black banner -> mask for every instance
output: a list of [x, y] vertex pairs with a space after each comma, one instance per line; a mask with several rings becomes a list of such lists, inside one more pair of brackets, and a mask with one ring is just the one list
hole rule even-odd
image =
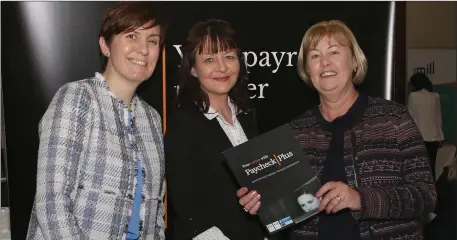
[[[386, 2], [360, 2], [354, 3], [328, 2], [155, 2], [162, 10], [162, 14], [168, 18], [168, 27], [166, 39], [166, 109], [169, 114], [176, 91], [178, 66], [180, 59], [180, 47], [187, 35], [189, 28], [198, 21], [216, 18], [230, 22], [241, 37], [250, 74], [250, 94], [257, 108], [260, 131], [264, 132], [287, 122], [318, 102], [317, 93], [302, 82], [297, 73], [296, 64], [300, 43], [307, 28], [322, 20], [338, 19], [344, 21], [353, 31], [368, 60], [369, 66], [366, 81], [359, 88], [371, 95], [389, 98], [392, 92], [393, 56], [388, 54], [393, 50], [392, 33], [393, 21], [391, 7], [396, 5]], [[34, 195], [38, 144], [37, 126], [52, 97], [60, 86], [68, 82], [93, 76], [95, 71], [100, 71], [100, 61], [98, 53], [98, 34], [102, 12], [112, 2], [1, 2], [2, 62], [1, 60], [5, 114], [8, 174], [10, 191], [12, 239], [25, 239]], [[163, 115], [162, 61], [160, 61], [153, 76], [140, 86], [139, 94]]]

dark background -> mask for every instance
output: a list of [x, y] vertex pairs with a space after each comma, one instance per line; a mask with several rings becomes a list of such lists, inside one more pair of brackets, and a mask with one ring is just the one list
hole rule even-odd
[[[203, 3], [189, 2], [169, 2], [163, 6], [167, 12], [174, 12], [169, 21], [169, 26], [167, 34], [167, 96], [173, 95], [176, 76], [176, 66], [180, 58], [173, 45], [181, 45], [187, 36], [188, 29], [197, 22], [211, 18], [217, 18], [228, 21], [233, 25], [242, 39], [244, 51], [252, 51], [259, 55], [261, 51], [276, 52], [298, 52], [305, 31], [312, 25], [323, 20], [338, 19], [344, 21], [354, 33], [369, 62], [368, 73], [365, 83], [359, 87], [367, 93], [375, 96], [384, 97], [385, 75], [388, 70], [385, 69], [389, 2], [350, 3], [336, 2], [315, 3], [311, 2], [290, 2], [286, 3], [270, 2], [255, 3], [243, 2], [207, 2]], [[318, 100], [316, 92], [304, 84], [297, 74], [296, 66], [297, 54], [292, 60], [293, 66], [287, 66], [283, 62], [276, 73], [272, 73], [273, 67], [255, 67], [250, 69], [250, 82], [256, 84], [269, 83], [264, 92], [265, 99], [254, 99], [258, 114], [260, 130], [264, 131], [284, 123], [304, 112], [308, 108], [316, 104]]]
[[[36, 164], [38, 145], [37, 126], [53, 95], [64, 83], [94, 76], [95, 71], [100, 71], [100, 61], [98, 53], [98, 33], [102, 11], [111, 2], [1, 2], [1, 66], [6, 134], [9, 194], [11, 217], [12, 239], [25, 239], [36, 186]], [[259, 55], [261, 51], [274, 52], [298, 52], [304, 32], [313, 24], [321, 20], [338, 19], [346, 22], [353, 31], [369, 62], [369, 68], [366, 80], [360, 89], [371, 95], [383, 97], [386, 88], [385, 75], [393, 69], [386, 69], [386, 52], [389, 2], [359, 2], [355, 3], [327, 2], [318, 3], [304, 2], [157, 2], [169, 24], [166, 39], [167, 112], [169, 113], [177, 82], [176, 73], [180, 58], [173, 45], [180, 45], [184, 42], [189, 28], [198, 21], [210, 18], [217, 18], [231, 22], [242, 38], [245, 51], [252, 51]], [[262, 132], [287, 122], [318, 102], [317, 94], [299, 79], [296, 69], [296, 54], [292, 60], [293, 66], [285, 66], [286, 54], [277, 73], [272, 73], [273, 67], [251, 67], [250, 82], [256, 84], [269, 83], [264, 92], [265, 99], [253, 99], [258, 113], [258, 123]], [[394, 80], [393, 85], [399, 87], [396, 91], [389, 89], [394, 99], [404, 104], [405, 34], [404, 3], [396, 3], [396, 47]], [[160, 61], [152, 78], [140, 86], [139, 94], [162, 114], [162, 63]], [[270, 62], [274, 60], [270, 54]]]

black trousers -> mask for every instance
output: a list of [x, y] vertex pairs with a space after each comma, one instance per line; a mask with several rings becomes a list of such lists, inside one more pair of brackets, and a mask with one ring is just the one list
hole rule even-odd
[[436, 158], [437, 152], [440, 144], [441, 143], [437, 141], [429, 142], [425, 141], [425, 143], [429, 157], [430, 163], [432, 169], [433, 179], [436, 180], [435, 176], [435, 172]]

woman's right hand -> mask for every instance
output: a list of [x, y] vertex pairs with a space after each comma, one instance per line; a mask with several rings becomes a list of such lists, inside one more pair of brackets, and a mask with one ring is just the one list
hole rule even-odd
[[243, 187], [237, 190], [237, 195], [240, 199], [239, 202], [241, 206], [243, 206], [245, 211], [251, 213], [249, 214], [255, 215], [260, 207], [261, 204], [260, 199], [261, 196], [254, 190], [249, 192], [247, 188]]

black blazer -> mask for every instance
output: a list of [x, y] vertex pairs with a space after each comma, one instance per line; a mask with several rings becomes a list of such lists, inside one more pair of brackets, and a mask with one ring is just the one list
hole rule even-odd
[[[267, 235], [257, 216], [252, 216], [244, 211], [239, 204], [236, 192], [239, 187], [234, 177], [229, 170], [221, 154], [224, 150], [233, 147], [216, 118], [209, 120], [198, 109], [195, 105], [178, 107], [169, 119], [165, 137], [165, 147], [166, 177], [168, 185], [168, 212], [167, 239], [186, 240], [194, 237], [214, 226], [218, 227], [230, 240], [263, 240]], [[253, 113], [241, 113], [237, 117], [249, 139], [256, 135], [257, 131]]]

